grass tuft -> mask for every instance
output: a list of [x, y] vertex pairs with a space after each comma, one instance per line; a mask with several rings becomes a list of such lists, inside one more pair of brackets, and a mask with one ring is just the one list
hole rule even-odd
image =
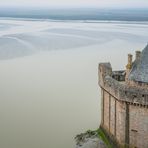
[[113, 148], [111, 144], [106, 136], [103, 131], [100, 129], [100, 128], [95, 131], [98, 133], [98, 137], [105, 143], [108, 148]]

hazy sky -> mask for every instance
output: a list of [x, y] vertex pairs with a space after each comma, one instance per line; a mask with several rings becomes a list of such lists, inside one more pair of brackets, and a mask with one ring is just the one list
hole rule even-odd
[[93, 6], [100, 7], [148, 7], [148, 0], [0, 0], [0, 6], [13, 6], [17, 5], [30, 6], [58, 6], [56, 7], [63, 6], [71, 6], [76, 7], [74, 6], [83, 7]]

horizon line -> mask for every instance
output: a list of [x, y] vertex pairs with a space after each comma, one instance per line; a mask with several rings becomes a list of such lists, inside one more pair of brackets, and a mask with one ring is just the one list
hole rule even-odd
[[130, 7], [132, 6], [125, 6], [127, 7], [123, 6], [115, 6], [117, 7], [113, 6], [29, 6], [29, 8], [26, 4], [25, 6], [23, 5], [12, 5], [14, 6], [10, 5], [4, 5], [2, 6], [1, 4], [0, 8], [17, 8], [32, 9], [30, 8], [35, 9], [39, 9], [37, 8], [44, 9], [148, 9], [148, 6], [132, 7], [134, 6]]

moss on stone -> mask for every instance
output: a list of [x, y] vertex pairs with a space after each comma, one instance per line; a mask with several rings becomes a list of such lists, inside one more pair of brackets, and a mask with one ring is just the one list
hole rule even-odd
[[100, 128], [95, 131], [98, 133], [98, 137], [105, 143], [108, 148], [113, 148], [111, 144], [105, 134], [101, 128]]
[[82, 144], [84, 142], [86, 138], [92, 138], [97, 137], [103, 141], [107, 148], [113, 148], [112, 144], [110, 142], [105, 134], [101, 128], [98, 129], [93, 131], [94, 130], [89, 130], [84, 133], [82, 133], [78, 135], [75, 137], [76, 143], [77, 145], [81, 146], [81, 142]]

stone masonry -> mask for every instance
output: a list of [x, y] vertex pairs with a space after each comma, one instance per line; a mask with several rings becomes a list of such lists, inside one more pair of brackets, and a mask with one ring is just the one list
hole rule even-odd
[[110, 63], [100, 63], [98, 71], [99, 73], [99, 84], [101, 88], [101, 107], [102, 113], [101, 128], [105, 131], [109, 138], [117, 147], [138, 148], [148, 148], [148, 44], [142, 52], [136, 51], [136, 57], [134, 61], [132, 61], [133, 56], [130, 53], [128, 56], [128, 62], [126, 66], [126, 70], [120, 71], [112, 71], [112, 67], [111, 67]]

